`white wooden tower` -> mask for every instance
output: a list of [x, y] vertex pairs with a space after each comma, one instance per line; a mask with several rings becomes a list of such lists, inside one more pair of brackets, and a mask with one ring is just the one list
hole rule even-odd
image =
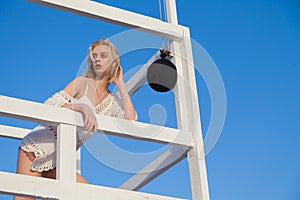
[[[117, 136], [172, 145], [172, 148], [159, 157], [147, 166], [139, 173], [135, 174], [118, 188], [112, 188], [87, 184], [75, 183], [76, 171], [80, 167], [76, 163], [80, 157], [75, 151], [76, 141], [76, 128], [84, 126], [81, 115], [70, 110], [50, 107], [43, 104], [4, 96], [0, 96], [0, 115], [46, 124], [56, 125], [58, 127], [57, 180], [46, 179], [4, 172], [0, 172], [0, 193], [12, 195], [31, 196], [49, 199], [72, 200], [125, 199], [123, 200], [145, 199], [154, 200], [173, 199], [177, 198], [145, 193], [137, 191], [158, 176], [182, 160], [187, 157], [189, 168], [192, 200], [209, 200], [209, 195], [206, 170], [205, 158], [200, 119], [199, 105], [197, 97], [197, 92], [190, 35], [189, 28], [178, 24], [175, 0], [166, 0], [167, 22], [89, 0], [31, 0], [32, 2], [93, 18], [118, 25], [136, 29], [170, 39], [170, 50], [174, 55], [173, 61], [177, 68], [178, 78], [174, 91], [176, 98], [177, 129], [165, 127], [159, 127], [161, 131], [154, 136], [148, 136], [131, 129], [124, 133], [116, 123], [120, 123], [124, 125], [133, 123], [143, 125], [144, 123], [102, 116], [98, 117], [99, 124], [98, 131], [112, 133]], [[146, 82], [146, 74], [148, 66], [157, 58], [157, 53], [126, 83], [129, 93], [132, 94]], [[4, 125], [0, 125], [0, 136], [20, 139], [31, 130]], [[148, 130], [157, 130], [157, 125], [146, 124]], [[164, 163], [168, 163], [166, 167], [160, 168]], [[178, 157], [178, 153], [183, 155]]]

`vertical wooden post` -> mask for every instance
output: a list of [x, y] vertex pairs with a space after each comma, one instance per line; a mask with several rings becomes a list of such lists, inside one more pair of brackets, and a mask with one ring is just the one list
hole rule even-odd
[[185, 62], [184, 75], [188, 81], [188, 85], [185, 90], [188, 101], [187, 108], [189, 111], [189, 131], [191, 131], [193, 135], [194, 143], [194, 147], [188, 153], [188, 159], [190, 174], [192, 193], [193, 200], [209, 200], [209, 193], [207, 177], [206, 168], [205, 156], [201, 124], [200, 115], [200, 108], [198, 100], [198, 95], [196, 85], [195, 71], [193, 57], [192, 46], [190, 37], [190, 33], [188, 28], [184, 28], [184, 38], [181, 42], [181, 52]]
[[81, 174], [81, 151], [82, 150], [78, 149], [76, 155], [76, 172], [80, 174]]
[[[187, 103], [185, 91], [185, 80], [186, 82], [183, 72], [183, 64], [181, 56], [180, 44], [176, 41], [172, 41], [170, 45], [170, 51], [172, 52], [174, 56], [173, 61], [177, 69], [178, 79], [177, 78], [177, 83], [174, 89], [175, 96], [176, 110], [178, 129], [187, 130], [188, 130], [188, 116], [186, 106]], [[168, 22], [174, 24], [178, 24], [177, 13], [176, 8], [176, 4], [175, 0], [166, 0], [166, 10], [168, 18]]]
[[[59, 124], [57, 128], [57, 153], [56, 178], [60, 181], [68, 188], [68, 185], [70, 185], [69, 189], [70, 188], [76, 183], [76, 126], [73, 125]], [[74, 192], [69, 191], [64, 193], [63, 194], [63, 198], [62, 196], [61, 200], [74, 200], [78, 198], [76, 198], [76, 194], [75, 190]]]
[[[176, 109], [178, 128], [181, 129], [190, 131], [193, 135], [195, 146], [188, 153], [188, 160], [190, 175], [192, 195], [193, 200], [209, 200], [209, 194], [205, 160], [205, 156], [200, 119], [199, 104], [197, 94], [196, 83], [193, 63], [193, 55], [189, 30], [187, 29], [183, 29], [184, 36], [180, 43], [175, 41], [171, 42], [170, 50], [174, 55], [174, 62], [177, 68], [178, 76], [177, 84], [175, 88]], [[166, 5], [168, 20], [169, 23], [178, 24], [176, 6], [175, 0], [166, 0]]]

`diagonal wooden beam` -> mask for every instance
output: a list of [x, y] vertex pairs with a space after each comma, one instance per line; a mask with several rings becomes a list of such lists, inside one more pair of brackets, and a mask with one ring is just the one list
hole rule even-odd
[[159, 57], [160, 53], [160, 51], [157, 51], [138, 71], [131, 77], [131, 79], [126, 82], [126, 86], [129, 94], [130, 96], [132, 95], [141, 87], [147, 82], [147, 71], [150, 65]]
[[120, 186], [118, 187], [121, 189], [136, 191], [140, 189], [144, 186], [163, 173], [182, 160], [186, 157], [187, 151], [187, 150], [181, 148], [177, 148], [173, 147], [164, 153], [151, 163], [148, 165], [143, 169], [141, 171], [134, 175]]

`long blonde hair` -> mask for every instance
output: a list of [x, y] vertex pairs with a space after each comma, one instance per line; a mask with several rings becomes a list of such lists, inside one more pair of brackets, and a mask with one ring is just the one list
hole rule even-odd
[[120, 64], [120, 60], [119, 53], [115, 45], [106, 38], [103, 38], [91, 44], [88, 51], [88, 57], [87, 62], [88, 68], [85, 73], [85, 76], [94, 79], [96, 76], [96, 74], [94, 70], [93, 65], [92, 59], [90, 55], [94, 48], [99, 45], [104, 45], [108, 46], [109, 52], [109, 53], [111, 56], [112, 60], [110, 66], [107, 68], [111, 70], [110, 71], [108, 74], [108, 83], [112, 82], [116, 79], [118, 72]]

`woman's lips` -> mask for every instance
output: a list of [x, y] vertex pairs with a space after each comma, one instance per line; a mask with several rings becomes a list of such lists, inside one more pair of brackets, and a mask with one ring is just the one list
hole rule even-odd
[[99, 69], [103, 66], [99, 64], [95, 65], [96, 70], [97, 69]]

